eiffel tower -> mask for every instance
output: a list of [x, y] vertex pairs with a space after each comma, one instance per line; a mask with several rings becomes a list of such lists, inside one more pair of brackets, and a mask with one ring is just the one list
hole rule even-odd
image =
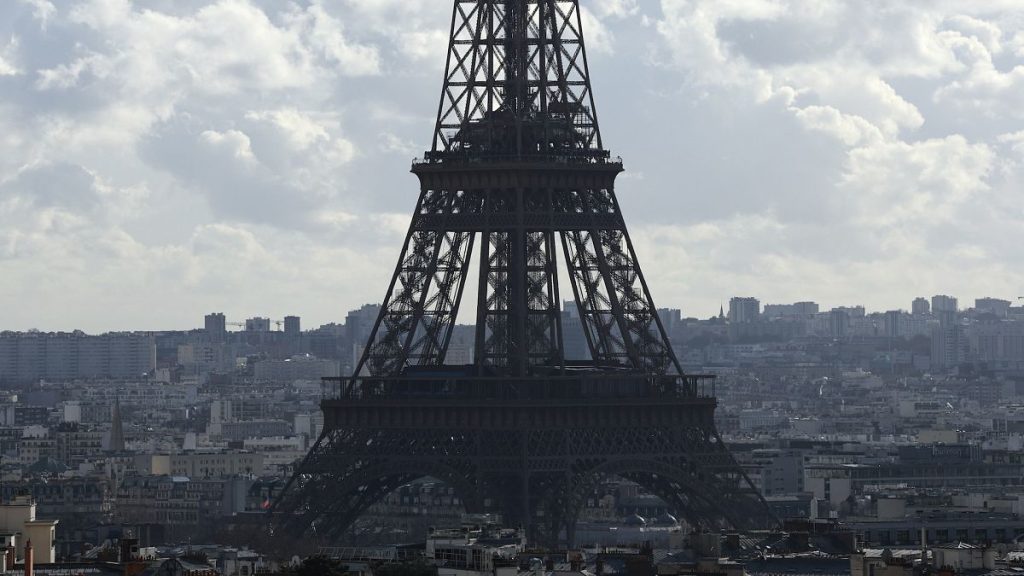
[[[432, 477], [452, 486], [468, 511], [500, 511], [506, 525], [525, 527], [531, 542], [550, 546], [571, 544], [580, 507], [603, 477], [616, 476], [633, 481], [662, 498], [674, 512], [695, 526], [749, 528], [773, 523], [766, 505], [725, 446], [714, 426], [714, 377], [681, 371], [639, 265], [613, 189], [623, 165], [604, 148], [591, 87], [578, 0], [455, 0], [444, 81], [431, 151], [412, 165], [421, 187], [409, 230], [376, 323], [353, 376], [326, 382], [323, 432], [273, 507], [274, 525], [289, 534], [341, 538], [363, 512], [390, 492], [418, 478]], [[474, 362], [470, 366], [444, 364], [475, 254], [477, 265]], [[590, 361], [570, 361], [564, 355], [558, 259], [562, 259], [591, 356]]]

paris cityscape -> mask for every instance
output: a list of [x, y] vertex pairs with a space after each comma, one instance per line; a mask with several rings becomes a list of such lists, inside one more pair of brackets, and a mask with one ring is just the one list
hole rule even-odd
[[1024, 222], [1024, 22], [1020, 0], [968, 3], [759, 0], [292, 0], [11, 0], [0, 6], [0, 562], [3, 575], [233, 576], [1010, 576], [1024, 571], [1024, 295], [1024, 252], [1015, 246]]
[[[757, 546], [770, 539], [780, 566], [801, 566], [810, 571], [848, 572], [850, 558], [862, 563], [883, 562], [869, 551], [905, 549], [920, 554], [922, 530], [929, 545], [978, 548], [1014, 541], [1022, 527], [1017, 511], [1024, 488], [1024, 464], [1020, 457], [1024, 435], [1024, 306], [1003, 298], [980, 298], [966, 306], [950, 295], [915, 298], [904, 310], [869, 311], [858, 305], [822, 309], [817, 303], [763, 304], [753, 297], [731, 297], [719, 315], [701, 319], [683, 316], [677, 308], [657, 310], [686, 372], [717, 374], [715, 425], [739, 463], [786, 529], [743, 534], [739, 544], [726, 533], [716, 553], [754, 563], [766, 562]], [[81, 332], [3, 332], [0, 336], [0, 372], [3, 376], [3, 500], [13, 506], [30, 494], [37, 515], [25, 530], [40, 551], [50, 529], [53, 556], [39, 561], [112, 559], [121, 552], [109, 544], [130, 533], [139, 548], [184, 556], [189, 542], [223, 571], [270, 569], [273, 555], [241, 546], [232, 533], [264, 518], [292, 471], [324, 429], [322, 378], [351, 374], [381, 306], [368, 304], [349, 312], [342, 321], [308, 329], [298, 317], [233, 319], [211, 312], [191, 330], [87, 335]], [[622, 551], [647, 541], [658, 550], [710, 546], [691, 541], [667, 503], [633, 483], [610, 477], [587, 493], [575, 533], [582, 547]], [[467, 514], [455, 490], [436, 479], [426, 478], [405, 485], [373, 505], [352, 531], [346, 554], [358, 554], [357, 546], [380, 551], [426, 537], [431, 527], [461, 528]], [[567, 358], [586, 361], [588, 350], [575, 303], [566, 302], [561, 311]], [[449, 364], [473, 363], [473, 325], [457, 325], [448, 352]], [[825, 567], [822, 558], [844, 558]]]

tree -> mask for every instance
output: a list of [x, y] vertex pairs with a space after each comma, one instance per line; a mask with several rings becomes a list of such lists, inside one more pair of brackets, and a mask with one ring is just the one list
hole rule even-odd
[[411, 561], [389, 564], [384, 564], [373, 568], [374, 576], [436, 576], [437, 572], [436, 567], [422, 560]]
[[305, 559], [295, 572], [295, 576], [345, 576], [347, 572], [340, 561], [328, 557], [323, 555], [316, 555]]

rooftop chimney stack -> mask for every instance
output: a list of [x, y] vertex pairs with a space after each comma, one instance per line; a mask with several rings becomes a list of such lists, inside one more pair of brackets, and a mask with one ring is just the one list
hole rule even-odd
[[33, 576], [34, 568], [34, 555], [31, 540], [30, 538], [26, 543], [24, 553], [24, 576]]

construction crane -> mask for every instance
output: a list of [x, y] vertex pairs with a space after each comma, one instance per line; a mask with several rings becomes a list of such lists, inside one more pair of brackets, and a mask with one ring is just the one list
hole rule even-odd
[[[262, 319], [260, 320], [265, 320], [269, 323], [275, 324], [277, 331], [281, 331], [284, 324], [284, 320], [276, 320]], [[224, 322], [228, 326], [238, 327], [244, 329], [246, 328], [247, 324], [246, 322]]]

